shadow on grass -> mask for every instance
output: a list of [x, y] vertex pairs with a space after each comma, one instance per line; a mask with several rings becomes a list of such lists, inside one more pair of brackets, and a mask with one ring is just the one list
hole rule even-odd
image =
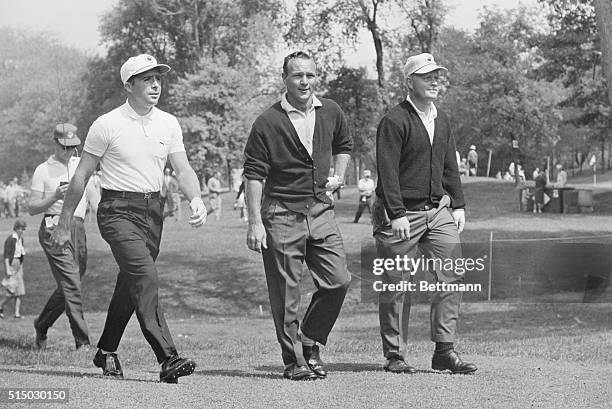
[[[249, 378], [272, 379], [282, 379], [282, 374], [273, 374], [269, 373], [263, 374], [258, 373], [246, 372], [241, 370], [223, 369], [211, 369], [209, 370], [196, 370], [194, 374], [206, 376], [215, 376], [232, 377]], [[269, 367], [273, 370], [278, 371], [278, 367]], [[256, 368], [257, 371], [261, 369]]]
[[104, 376], [100, 374], [93, 374], [88, 372], [84, 372], [61, 370], [33, 369], [10, 369], [11, 372], [15, 372], [27, 374], [36, 374], [48, 376], [57, 376], [73, 378], [88, 378], [104, 380], [111, 380], [119, 382], [127, 382], [150, 383], [160, 383], [156, 380], [136, 379], [125, 378], [123, 379], [114, 379]]
[[[326, 363], [324, 366], [327, 371], [340, 372], [372, 372], [377, 371], [379, 372], [383, 370], [382, 365], [378, 364], [370, 363]], [[264, 365], [255, 367], [256, 370], [261, 371], [270, 371], [277, 372], [282, 370], [282, 367], [269, 365]]]

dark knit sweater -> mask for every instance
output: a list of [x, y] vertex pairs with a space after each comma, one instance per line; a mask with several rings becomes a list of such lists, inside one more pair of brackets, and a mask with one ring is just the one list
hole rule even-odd
[[377, 132], [376, 142], [378, 181], [376, 192], [379, 197], [383, 198], [389, 218], [394, 219], [404, 216], [406, 211], [417, 210], [426, 205], [436, 205], [444, 194], [450, 195], [452, 208], [463, 208], [465, 205], [456, 158], [455, 141], [451, 134], [449, 121], [445, 113], [438, 109], [432, 146], [425, 127], [413, 106], [406, 100], [391, 109], [380, 121]]
[[[6, 238], [4, 245], [4, 254], [3, 252], [4, 259], [9, 259], [9, 265], [12, 265], [16, 248], [17, 240], [12, 233]], [[24, 258], [22, 254], [19, 259], [22, 263]], [[19, 239], [23, 244], [23, 237]]]
[[280, 201], [291, 210], [305, 214], [315, 199], [328, 203], [332, 202], [325, 191], [332, 155], [343, 154], [350, 154], [352, 147], [352, 139], [349, 134], [346, 118], [340, 107], [332, 100], [319, 98], [323, 106], [316, 107], [316, 115], [312, 156], [308, 154], [287, 114], [282, 108], [279, 101], [258, 117], [254, 123], [245, 148], [245, 161], [243, 175], [250, 180], [266, 180], [264, 194]]

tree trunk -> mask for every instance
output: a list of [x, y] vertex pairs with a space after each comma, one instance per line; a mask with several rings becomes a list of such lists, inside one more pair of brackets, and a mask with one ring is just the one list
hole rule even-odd
[[[600, 39], [602, 55], [602, 65], [606, 78], [608, 91], [608, 95], [610, 102], [610, 116], [609, 114], [610, 127], [612, 130], [612, 0], [594, 0], [596, 14], [597, 26]], [[607, 165], [608, 170], [611, 164], [604, 161], [605, 152], [602, 148], [602, 169]], [[610, 159], [610, 155], [608, 153], [608, 160]]]
[[610, 101], [610, 106], [612, 107], [612, 0], [594, 0], [597, 24], [601, 45], [603, 67], [604, 69], [607, 82], [608, 94]]
[[384, 74], [384, 58], [382, 37], [376, 20], [377, 16], [378, 7], [382, 0], [372, 0], [371, 2], [373, 7], [371, 15], [368, 5], [366, 3], [367, 0], [358, 0], [365, 23], [372, 36], [376, 55], [376, 67], [378, 79], [377, 84], [382, 97], [385, 113], [391, 106], [391, 104]]

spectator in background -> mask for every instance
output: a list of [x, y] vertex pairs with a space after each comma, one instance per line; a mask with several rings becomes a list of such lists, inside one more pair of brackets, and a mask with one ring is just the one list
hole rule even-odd
[[363, 174], [363, 178], [358, 181], [359, 201], [358, 208], [353, 222], [357, 224], [364, 210], [367, 208], [371, 216], [372, 211], [371, 208], [371, 202], [372, 196], [374, 192], [375, 186], [374, 181], [371, 177], [371, 170], [364, 170]]
[[567, 182], [567, 174], [565, 170], [563, 170], [563, 166], [561, 163], [557, 163], [556, 168], [557, 173], [556, 180], [555, 184], [554, 185], [555, 188], [562, 188], [566, 186]]
[[23, 233], [26, 229], [26, 222], [20, 219], [14, 222], [13, 231], [7, 238], [4, 244], [4, 252], [3, 256], [6, 279], [2, 282], [7, 294], [0, 300], [0, 318], [4, 318], [3, 308], [7, 301], [13, 298], [15, 303], [14, 312], [15, 318], [22, 318], [20, 311], [21, 301], [21, 297], [25, 295], [25, 287], [23, 275], [23, 263], [25, 254], [25, 250], [23, 238]]
[[221, 179], [221, 173], [217, 171], [208, 181], [207, 186], [209, 191], [210, 203], [213, 211], [214, 211], [216, 220], [220, 220], [222, 209], [222, 201], [221, 194], [222, 190]]
[[98, 206], [101, 198], [100, 173], [99, 169], [92, 174], [92, 175], [86, 187], [85, 196], [87, 200], [87, 207], [89, 215], [88, 220], [95, 219], [97, 215]]
[[476, 146], [474, 145], [469, 146], [469, 151], [467, 155], [468, 168], [469, 168], [468, 172], [469, 176], [476, 176], [477, 174], [478, 162], [478, 155], [476, 151]]
[[459, 170], [460, 176], [467, 176], [468, 174], [469, 169], [468, 168], [467, 160], [466, 158], [462, 158], [459, 164]]
[[5, 216], [3, 217], [8, 217], [8, 204], [6, 192], [6, 186], [4, 182], [0, 180], [0, 217]]
[[38, 233], [39, 242], [46, 256], [52, 275], [57, 286], [40, 313], [34, 322], [36, 333], [36, 346], [40, 349], [46, 348], [47, 331], [65, 311], [69, 321], [75, 343], [77, 349], [90, 344], [87, 325], [84, 316], [82, 303], [81, 280], [86, 271], [87, 259], [86, 234], [84, 224], [87, 202], [83, 194], [79, 195], [78, 206], [69, 224], [70, 237], [67, 246], [60, 248], [56, 247], [51, 238], [58, 225], [59, 217], [64, 205], [64, 197], [70, 181], [74, 174], [80, 160], [76, 155], [78, 146], [82, 142], [76, 133], [77, 127], [67, 123], [57, 124], [53, 134], [55, 149], [53, 154], [44, 162], [37, 166], [32, 177], [29, 211], [30, 215], [43, 214]]
[[9, 183], [5, 190], [6, 192], [6, 198], [10, 217], [19, 217], [19, 198], [23, 195], [24, 191], [21, 186], [19, 186], [17, 177], [14, 177]]
[[532, 175], [532, 179], [534, 180], [539, 176], [540, 172], [539, 167], [536, 167], [533, 172]]
[[[534, 213], [541, 213], [544, 205], [544, 199], [545, 189], [547, 182], [546, 173], [543, 169], [540, 173], [539, 168], [536, 168], [538, 172], [535, 178], [534, 201], [534, 210], [533, 208]], [[534, 173], [535, 176], [535, 170]]]
[[234, 210], [238, 209], [240, 212], [240, 216], [241, 220], [247, 222], [248, 218], [246, 209], [245, 188], [245, 181], [243, 177], [238, 189], [234, 205]]

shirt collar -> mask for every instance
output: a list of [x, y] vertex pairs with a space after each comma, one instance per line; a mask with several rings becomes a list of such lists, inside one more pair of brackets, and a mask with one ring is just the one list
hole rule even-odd
[[[287, 112], [287, 113], [296, 111], [299, 112], [303, 112], [294, 107], [288, 102], [287, 98], [287, 94], [286, 92], [282, 95], [281, 100], [281, 106], [283, 110]], [[316, 109], [314, 108], [322, 106], [322, 104], [318, 98], [314, 95], [313, 96], [311, 110]]]
[[156, 107], [152, 107], [152, 109], [145, 115], [140, 115], [134, 111], [134, 110], [130, 105], [127, 99], [126, 98], [126, 102], [123, 104], [122, 109], [125, 114], [131, 118], [137, 120], [143, 119], [152, 120], [152, 117], [155, 111], [156, 111]]
[[425, 118], [429, 118], [431, 120], [436, 118], [437, 116], [437, 109], [434, 103], [432, 102], [429, 103], [429, 109], [426, 110], [428, 111], [423, 111], [417, 108], [413, 101], [411, 100], [410, 95], [407, 95], [406, 99], [413, 107], [417, 113], [421, 116]]
[[19, 237], [15, 231], [13, 231], [12, 234], [12, 238], [13, 238], [19, 241]]

